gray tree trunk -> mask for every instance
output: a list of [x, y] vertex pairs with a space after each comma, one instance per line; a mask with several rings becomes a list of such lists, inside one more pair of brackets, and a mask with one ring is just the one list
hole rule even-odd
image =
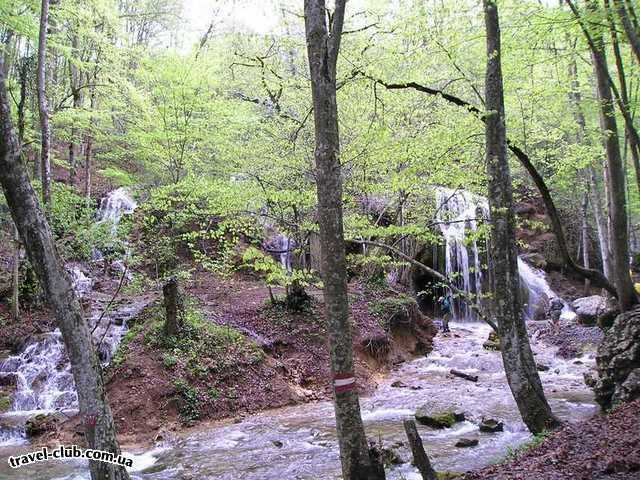
[[628, 13], [627, 9], [623, 0], [613, 0], [615, 6], [619, 17], [636, 60], [640, 63], [640, 37]]
[[370, 455], [361, 415], [358, 395], [355, 386], [352, 337], [352, 328], [349, 316], [347, 289], [346, 260], [342, 213], [342, 185], [339, 149], [338, 116], [336, 93], [336, 66], [344, 18], [345, 0], [336, 0], [331, 25], [327, 26], [327, 11], [324, 0], [304, 0], [305, 27], [310, 70], [315, 129], [315, 153], [319, 232], [321, 249], [321, 269], [324, 286], [325, 315], [328, 325], [331, 366], [334, 377], [335, 412], [343, 475], [344, 480], [371, 480], [384, 478], [384, 470]]
[[515, 216], [513, 207], [512, 184], [507, 155], [506, 133], [501, 62], [500, 31], [497, 7], [494, 0], [483, 0], [487, 45], [487, 65], [485, 87], [486, 113], [486, 154], [491, 230], [491, 243], [489, 263], [492, 274], [493, 307], [498, 326], [503, 361], [507, 380], [524, 422], [533, 434], [558, 427], [559, 422], [553, 414], [545, 397], [529, 342], [522, 309], [515, 238]]
[[[601, 32], [597, 28], [588, 39], [594, 66], [598, 96], [600, 103], [600, 121], [607, 161], [606, 166], [607, 196], [607, 202], [610, 226], [609, 231], [609, 241], [613, 259], [613, 278], [618, 296], [618, 301], [621, 311], [627, 311], [638, 301], [629, 272], [628, 224], [627, 220], [625, 190], [625, 177], [624, 166], [620, 150], [617, 124], [615, 112], [605, 51]], [[587, 6], [592, 10], [598, 9], [596, 5], [590, 1]], [[580, 18], [571, 2], [567, 1], [578, 18]]]
[[[57, 253], [50, 228], [29, 180], [27, 171], [20, 157], [20, 147], [13, 131], [4, 74], [0, 73], [0, 180], [12, 217], [19, 232], [28, 256], [54, 313], [70, 360], [78, 397], [80, 415], [83, 420], [87, 444], [91, 448], [110, 451], [116, 454], [120, 453], [112, 415], [106, 399], [101, 367], [88, 326], [83, 316], [81, 307], [70, 280]], [[107, 463], [93, 461], [89, 463], [92, 480], [128, 480], [129, 476], [124, 468]], [[0, 56], [0, 71], [3, 60]]]
[[415, 421], [411, 420], [404, 420], [403, 425], [411, 448], [413, 459], [413, 463], [419, 471], [423, 479], [424, 480], [437, 480], [437, 474], [431, 464], [428, 456], [424, 448], [423, 443], [418, 433]]
[[[72, 95], [74, 113], [77, 113], [80, 107], [81, 107], [82, 99], [80, 87], [80, 73], [77, 66], [71, 61], [69, 61], [70, 86]], [[69, 184], [73, 186], [75, 185], [77, 170], [77, 146], [76, 141], [77, 129], [72, 125], [71, 132], [71, 138], [69, 142]], [[73, 33], [71, 44], [73, 53], [77, 55], [78, 51], [78, 37], [76, 33]]]
[[167, 281], [163, 287], [163, 293], [165, 312], [165, 316], [164, 331], [167, 336], [177, 336], [179, 333], [182, 326], [182, 301], [180, 295], [177, 278], [173, 277]]
[[49, 22], [49, 0], [42, 0], [41, 6], [40, 25], [38, 47], [37, 82], [37, 92], [41, 134], [40, 171], [42, 183], [42, 198], [45, 209], [49, 214], [51, 207], [51, 167], [50, 158], [51, 138], [48, 103], [46, 95], [46, 63], [47, 33]]
[[19, 234], [16, 226], [14, 225], [14, 242], [15, 248], [12, 269], [12, 285], [11, 308], [11, 315], [15, 322], [19, 319], [20, 311], [20, 301], [19, 296], [20, 276], [21, 250], [22, 246], [20, 240]]

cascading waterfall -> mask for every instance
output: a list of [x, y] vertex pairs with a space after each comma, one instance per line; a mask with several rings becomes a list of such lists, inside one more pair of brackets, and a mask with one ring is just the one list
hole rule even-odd
[[[483, 275], [478, 243], [475, 237], [480, 221], [488, 216], [488, 204], [486, 199], [466, 191], [443, 188], [436, 188], [436, 200], [437, 210], [436, 219], [445, 241], [445, 274], [450, 279], [462, 290], [472, 298], [482, 295]], [[466, 306], [463, 302], [454, 302], [454, 314], [456, 318], [470, 320], [474, 318], [474, 314]]]
[[[445, 242], [445, 275], [471, 298], [477, 298], [483, 293], [483, 276], [481, 254], [476, 236], [479, 224], [490, 216], [487, 199], [467, 191], [438, 187], [435, 190], [437, 211], [436, 218]], [[538, 319], [551, 299], [558, 297], [548, 284], [545, 273], [530, 266], [519, 255], [518, 264], [520, 280], [527, 294], [526, 303], [524, 312], [527, 319]], [[463, 302], [454, 302], [454, 317], [464, 320], [473, 320], [475, 315], [466, 308]], [[567, 303], [563, 301], [563, 318], [569, 318], [574, 315]]]
[[[16, 383], [16, 390], [13, 396], [12, 412], [48, 411], [72, 409], [77, 407], [77, 397], [73, 377], [60, 330], [56, 330], [41, 335], [27, 346], [20, 354], [9, 357], [0, 363], [0, 374], [14, 376]], [[127, 320], [135, 316], [145, 305], [134, 304], [102, 316], [102, 312], [106, 305], [105, 301], [99, 299], [96, 303], [98, 308], [94, 309], [88, 323], [92, 330], [100, 359], [104, 365], [109, 363], [127, 329]], [[114, 236], [117, 232], [117, 226], [123, 215], [133, 213], [137, 205], [126, 189], [120, 188], [108, 194], [102, 201], [97, 217], [98, 223], [109, 222]], [[93, 281], [77, 264], [67, 266], [76, 293], [82, 298], [92, 291]]]

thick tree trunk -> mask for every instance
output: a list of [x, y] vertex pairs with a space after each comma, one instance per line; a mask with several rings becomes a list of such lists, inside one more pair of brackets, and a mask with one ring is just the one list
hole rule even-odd
[[491, 232], [491, 245], [489, 263], [492, 274], [493, 307], [497, 321], [504, 367], [508, 382], [524, 422], [533, 434], [559, 426], [559, 422], [554, 416], [545, 397], [529, 342], [522, 310], [515, 238], [515, 217], [513, 205], [511, 176], [508, 164], [501, 62], [500, 33], [497, 7], [494, 0], [483, 0], [487, 42], [487, 66], [485, 87], [486, 113], [486, 153]]
[[[607, 161], [606, 167], [607, 199], [610, 228], [609, 242], [613, 256], [613, 278], [621, 311], [627, 311], [638, 301], [629, 272], [628, 224], [627, 220], [625, 190], [625, 173], [619, 145], [617, 122], [615, 116], [615, 112], [606, 57], [601, 32], [596, 30], [589, 40], [596, 79], [597, 90], [600, 103], [600, 121], [603, 134]], [[588, 7], [593, 10], [598, 8], [593, 2], [589, 2]], [[573, 8], [575, 14], [575, 7], [568, 1]]]
[[431, 464], [428, 456], [424, 448], [423, 443], [418, 433], [415, 421], [411, 420], [404, 420], [403, 423], [412, 453], [413, 459], [413, 463], [416, 467], [424, 480], [437, 480], [437, 474]]
[[612, 42], [612, 48], [614, 54], [619, 83], [619, 106], [622, 111], [625, 122], [625, 129], [634, 168], [636, 184], [636, 187], [640, 193], [640, 141], [637, 130], [633, 124], [630, 107], [626, 76], [619, 43], [617, 29], [613, 15], [611, 11], [609, 0], [605, 0], [605, 7], [607, 15]]
[[[58, 255], [49, 225], [38, 203], [36, 195], [30, 183], [26, 169], [20, 158], [20, 148], [11, 123], [9, 105], [4, 76], [0, 72], [0, 181], [13, 219], [22, 239], [29, 259], [37, 274], [60, 328], [71, 365], [78, 397], [80, 413], [84, 423], [87, 444], [91, 448], [110, 451], [116, 454], [120, 453], [112, 415], [106, 399], [100, 362], [93, 345], [91, 335], [70, 280]], [[93, 461], [89, 463], [92, 480], [128, 480], [129, 476], [124, 468], [107, 463]]]
[[321, 252], [321, 268], [324, 285], [325, 313], [328, 325], [331, 367], [334, 378], [335, 412], [343, 475], [344, 480], [371, 480], [384, 478], [384, 470], [370, 455], [361, 415], [358, 395], [356, 389], [353, 357], [352, 328], [349, 316], [347, 289], [346, 258], [342, 214], [342, 185], [339, 149], [338, 117], [336, 93], [336, 66], [344, 18], [345, 0], [336, 0], [331, 26], [327, 27], [327, 12], [324, 0], [304, 0], [305, 26], [314, 110], [316, 179], [318, 200], [318, 217]]
[[41, 133], [40, 171], [42, 183], [42, 199], [47, 215], [51, 210], [51, 169], [50, 156], [51, 136], [49, 118], [48, 103], [46, 95], [46, 63], [47, 33], [49, 21], [49, 0], [42, 0], [41, 7], [40, 24], [38, 48], [37, 83], [37, 91]]

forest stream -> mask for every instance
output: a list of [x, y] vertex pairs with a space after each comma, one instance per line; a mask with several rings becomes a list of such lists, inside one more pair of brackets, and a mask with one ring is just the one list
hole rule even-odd
[[[489, 333], [489, 327], [479, 323], [453, 323], [451, 337], [437, 336], [434, 350], [429, 356], [403, 364], [385, 378], [373, 395], [362, 399], [363, 418], [369, 437], [387, 446], [406, 441], [402, 425], [403, 418], [412, 417], [417, 407], [426, 403], [435, 410], [452, 408], [465, 413], [467, 420], [442, 431], [420, 426], [420, 433], [436, 469], [444, 471], [463, 471], [481, 467], [504, 458], [508, 451], [531, 437], [522, 423], [506, 383], [499, 353], [483, 349], [482, 345]], [[238, 479], [256, 480], [289, 478], [296, 479], [340, 478], [332, 403], [318, 402], [265, 412], [247, 417], [240, 423], [227, 423], [204, 427], [161, 444], [149, 451], [138, 451], [134, 459], [135, 477], [142, 479]], [[591, 356], [568, 360], [558, 358], [553, 349], [540, 342], [533, 342], [537, 363], [550, 367], [541, 376], [549, 400], [555, 413], [567, 422], [586, 418], [596, 411], [592, 392], [584, 385], [582, 374], [594, 363]], [[88, 478], [85, 464], [70, 461], [44, 463], [13, 470], [4, 462], [0, 468], [0, 478], [12, 479], [74, 480]], [[2, 439], [1, 456], [13, 455], [33, 450], [19, 435]], [[388, 479], [419, 479], [417, 472], [408, 462], [390, 469]], [[504, 433], [479, 433], [478, 424], [483, 416], [504, 421]], [[451, 368], [479, 376], [479, 381], [475, 383], [449, 375]], [[461, 438], [478, 438], [478, 447], [456, 449], [455, 442]], [[408, 453], [404, 450], [404, 460], [409, 461]]]

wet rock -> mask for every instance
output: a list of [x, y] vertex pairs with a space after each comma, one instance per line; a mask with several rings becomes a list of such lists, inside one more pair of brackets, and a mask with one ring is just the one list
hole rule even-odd
[[273, 445], [278, 448], [283, 448], [284, 445], [282, 441], [277, 440], [273, 440], [275, 441], [272, 441]]
[[0, 375], [0, 387], [15, 387], [17, 383], [17, 375], [14, 373], [7, 373], [1, 372]]
[[396, 381], [394, 381], [391, 385], [391, 387], [396, 388], [409, 388], [409, 386], [403, 382], [398, 380]]
[[477, 446], [479, 443], [479, 439], [461, 438], [456, 442], [455, 447], [460, 448], [467, 448]]
[[384, 466], [400, 465], [401, 464], [406, 463], [406, 461], [399, 453], [395, 448], [388, 448], [382, 447], [380, 451], [381, 458]]
[[484, 349], [494, 351], [499, 351], [500, 349], [500, 340], [497, 334], [497, 333], [492, 331], [489, 335], [488, 339], [484, 342], [483, 347]]
[[577, 316], [577, 322], [583, 325], [592, 326], [597, 324], [605, 328], [611, 325], [614, 318], [619, 312], [617, 306], [606, 298], [598, 295], [579, 298], [572, 302], [572, 306]]
[[640, 306], [630, 311], [618, 316], [599, 347], [596, 360], [599, 378], [593, 382], [596, 399], [603, 409], [608, 409], [622, 403], [631, 401], [640, 397]]
[[28, 438], [38, 437], [45, 433], [55, 430], [62, 419], [58, 414], [38, 414], [28, 419], [25, 425], [25, 433]]
[[550, 367], [546, 365], [538, 363], [536, 365], [537, 370], [541, 372], [545, 372], [550, 370]]
[[491, 433], [501, 432], [505, 429], [503, 423], [498, 421], [494, 419], [487, 419], [483, 418], [479, 426], [480, 432]]
[[452, 410], [433, 412], [429, 410], [427, 406], [422, 406], [417, 409], [415, 413], [415, 418], [419, 423], [433, 428], [440, 429], [449, 428], [459, 421], [464, 421], [464, 413], [459, 413]]
[[9, 410], [11, 407], [12, 403], [12, 399], [10, 395], [7, 395], [0, 393], [0, 414], [5, 412]]

